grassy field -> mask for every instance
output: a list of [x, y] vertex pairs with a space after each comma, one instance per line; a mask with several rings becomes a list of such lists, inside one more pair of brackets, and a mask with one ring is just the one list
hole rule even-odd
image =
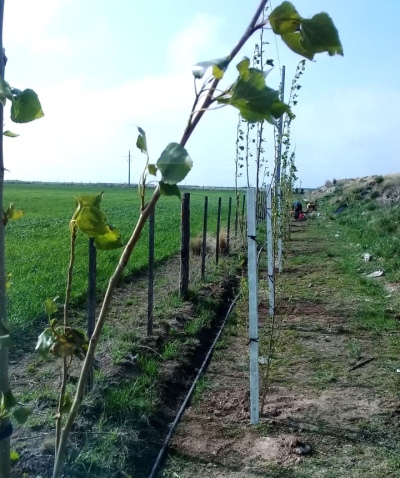
[[[123, 241], [127, 240], [139, 215], [139, 202], [136, 188], [95, 186], [27, 184], [15, 184], [7, 183], [5, 187], [5, 204], [14, 203], [16, 208], [24, 211], [24, 216], [21, 220], [8, 223], [6, 235], [6, 272], [11, 275], [11, 286], [9, 292], [9, 314], [11, 323], [14, 329], [36, 319], [43, 311], [43, 303], [46, 299], [58, 296], [63, 300], [66, 281], [66, 274], [69, 257], [69, 232], [68, 225], [75, 208], [74, 197], [83, 194], [97, 194], [104, 190], [102, 206], [109, 222], [120, 230]], [[177, 198], [161, 198], [156, 210], [155, 255], [158, 262], [178, 252], [180, 247], [180, 204]], [[217, 213], [218, 197], [222, 197], [222, 208], [221, 223], [223, 227], [227, 225], [228, 196], [235, 196], [233, 191], [202, 191], [191, 191], [191, 235], [195, 236], [202, 230], [204, 196], [209, 196], [209, 232], [215, 234]], [[77, 303], [84, 301], [87, 284], [87, 255], [88, 239], [81, 233], [77, 246], [77, 258], [73, 286], [73, 301]], [[120, 250], [114, 251], [99, 251], [98, 256], [98, 291], [104, 290], [109, 277], [118, 261]], [[148, 232], [146, 228], [126, 270], [126, 274], [134, 274], [146, 268], [148, 251], [147, 244]]]

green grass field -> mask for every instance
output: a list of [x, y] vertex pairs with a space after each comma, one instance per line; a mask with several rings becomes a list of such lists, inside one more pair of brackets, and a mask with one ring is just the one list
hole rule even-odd
[[[87, 185], [81, 186], [75, 185], [15, 184], [6, 182], [4, 203], [6, 208], [11, 201], [17, 209], [25, 211], [23, 218], [8, 224], [6, 234], [6, 270], [11, 276], [11, 286], [8, 293], [10, 321], [14, 329], [33, 321], [43, 313], [43, 303], [48, 298], [60, 297], [61, 302], [64, 298], [67, 268], [69, 259], [69, 221], [75, 209], [74, 197], [83, 194], [97, 194], [104, 190], [102, 209], [107, 215], [108, 222], [118, 228], [124, 242], [128, 239], [139, 214], [139, 200], [136, 188]], [[180, 201], [175, 197], [163, 197], [158, 203], [156, 211], [155, 251], [156, 261], [160, 261], [178, 252], [180, 247]], [[234, 200], [234, 191], [215, 191], [191, 190], [191, 237], [195, 236], [202, 231], [204, 196], [209, 196], [208, 231], [215, 236], [216, 228], [218, 197], [222, 197], [221, 227], [226, 227], [229, 195]], [[79, 234], [77, 246], [77, 257], [73, 282], [72, 302], [84, 304], [87, 285], [87, 261], [88, 239], [83, 234]], [[98, 292], [104, 290], [118, 260], [121, 249], [116, 251], [98, 251]], [[148, 231], [146, 227], [126, 271], [126, 275], [139, 272], [146, 267], [148, 250], [147, 244]], [[232, 212], [232, 228], [234, 223]]]

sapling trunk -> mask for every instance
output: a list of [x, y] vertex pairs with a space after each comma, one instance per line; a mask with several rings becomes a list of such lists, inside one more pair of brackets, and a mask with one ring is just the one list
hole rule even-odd
[[[9, 332], [6, 303], [6, 284], [5, 261], [5, 227], [3, 221], [3, 216], [0, 219], [0, 337], [8, 336]], [[9, 350], [7, 341], [3, 340], [0, 344], [0, 397], [8, 393], [10, 388], [9, 381], [9, 372], [8, 368]], [[10, 463], [10, 437], [0, 440], [0, 478], [9, 478], [11, 474]], [[3, 136], [3, 119], [4, 115], [3, 106], [0, 102], [0, 205], [0, 212], [2, 216], [4, 208], [3, 202], [4, 178]], [[4, 78], [5, 59], [3, 49], [3, 28], [4, 6], [4, 0], [0, 0], [0, 75]], [[9, 426], [9, 418], [0, 419], [0, 431]]]
[[[3, 221], [3, 216], [0, 219], [0, 338], [9, 335], [9, 329], [7, 317], [6, 298], [5, 248], [5, 227]], [[4, 339], [0, 344], [0, 397], [8, 393], [10, 388], [9, 381], [8, 361], [9, 359], [9, 350], [7, 342]], [[0, 440], [0, 478], [9, 478], [11, 474], [10, 463], [10, 437]], [[4, 176], [3, 137], [3, 121], [4, 113], [2, 104], [0, 104], [0, 206], [0, 213], [3, 214], [4, 207], [3, 202]], [[4, 0], [0, 0], [0, 75], [4, 78], [5, 59], [3, 49], [3, 28], [4, 6]], [[9, 418], [4, 418], [0, 420], [0, 431], [9, 426]]]

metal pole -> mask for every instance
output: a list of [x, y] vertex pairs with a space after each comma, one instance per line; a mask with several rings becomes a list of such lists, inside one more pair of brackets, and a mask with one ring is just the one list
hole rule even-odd
[[216, 264], [217, 266], [219, 261], [220, 243], [220, 229], [221, 209], [221, 205], [222, 199], [223, 198], [219, 197], [218, 202], [217, 221], [216, 243]]
[[[283, 130], [284, 116], [282, 116], [279, 121], [278, 126], [278, 144], [277, 149], [276, 168], [275, 187], [275, 191], [277, 203], [277, 221], [278, 243], [278, 262], [279, 272], [282, 272], [282, 203], [281, 180], [281, 168], [282, 148]], [[280, 99], [283, 103], [284, 99], [285, 75], [285, 65], [282, 68], [281, 82], [280, 95]]]
[[272, 183], [267, 192], [267, 222], [266, 226], [267, 230], [267, 253], [268, 275], [269, 304], [269, 314], [272, 318], [274, 316], [275, 304], [275, 295], [274, 272], [274, 244], [273, 235], [272, 200]]
[[229, 197], [228, 204], [228, 211], [227, 230], [227, 254], [229, 254], [230, 250], [230, 235], [231, 221], [232, 203], [232, 197]]
[[202, 252], [201, 267], [201, 277], [203, 281], [205, 278], [205, 266], [207, 250], [207, 231], [208, 209], [208, 198], [209, 197], [205, 196], [204, 201], [204, 209], [203, 230], [203, 236], [202, 249], [201, 254]]
[[[97, 252], [94, 241], [94, 238], [89, 238], [88, 245], [88, 288], [87, 311], [87, 330], [88, 338], [90, 339], [93, 333], [95, 327], [96, 305], [96, 281], [97, 259]], [[92, 390], [93, 386], [93, 368], [89, 374], [87, 385], [87, 391]]]
[[258, 355], [259, 351], [258, 338], [258, 288], [257, 265], [256, 219], [255, 189], [251, 188], [247, 190], [247, 230], [248, 252], [248, 275], [249, 297], [249, 343], [250, 365], [250, 423], [254, 425], [259, 423], [259, 374]]
[[188, 291], [189, 285], [189, 267], [190, 245], [190, 193], [185, 193], [183, 197], [182, 208], [181, 238], [181, 252], [180, 275], [180, 297], [183, 299], [187, 298]]
[[153, 320], [154, 298], [154, 259], [155, 227], [155, 210], [154, 208], [149, 217], [149, 231], [148, 254], [148, 299], [147, 322], [147, 337], [151, 336], [153, 332]]

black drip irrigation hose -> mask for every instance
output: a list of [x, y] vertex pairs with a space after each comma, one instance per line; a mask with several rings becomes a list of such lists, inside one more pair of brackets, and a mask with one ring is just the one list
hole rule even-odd
[[188, 404], [198, 381], [206, 369], [216, 345], [224, 329], [227, 321], [235, 305], [241, 294], [239, 293], [232, 302], [228, 310], [220, 329], [213, 342], [186, 396], [171, 426], [168, 434], [165, 439], [162, 447], [158, 455], [151, 472], [148, 478], [156, 478], [160, 467], [167, 451], [170, 441], [177, 427]]

